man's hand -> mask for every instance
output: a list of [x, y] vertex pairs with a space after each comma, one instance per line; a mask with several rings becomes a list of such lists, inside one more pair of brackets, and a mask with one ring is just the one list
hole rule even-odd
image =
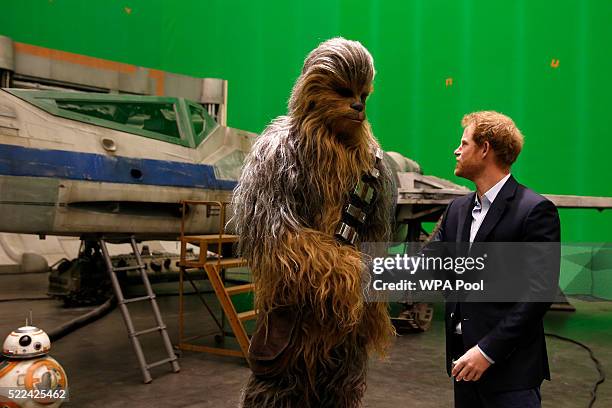
[[475, 345], [456, 361], [456, 362], [452, 370], [451, 375], [458, 381], [475, 381], [479, 380], [483, 373], [490, 367], [491, 363], [487, 360]]

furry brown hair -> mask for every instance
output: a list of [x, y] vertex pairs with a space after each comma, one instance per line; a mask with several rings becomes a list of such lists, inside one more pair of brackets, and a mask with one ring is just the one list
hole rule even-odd
[[[291, 401], [301, 401], [302, 406], [358, 407], [363, 392], [368, 350], [384, 351], [392, 331], [385, 303], [365, 303], [363, 295], [366, 278], [364, 256], [357, 247], [341, 243], [333, 237], [351, 190], [364, 173], [373, 167], [373, 150], [379, 146], [365, 117], [365, 104], [375, 72], [371, 55], [360, 43], [335, 37], [321, 44], [309, 54], [293, 89], [289, 103], [289, 114], [275, 119], [254, 144], [233, 197], [234, 219], [240, 238], [240, 252], [247, 260], [254, 276], [256, 309], [265, 317], [260, 320], [265, 326], [267, 315], [279, 307], [295, 307], [301, 319], [291, 342], [292, 363], [279, 379], [271, 380], [251, 379], [245, 391], [244, 406], [293, 407]], [[389, 171], [384, 167], [376, 187], [378, 192], [374, 208], [361, 235], [361, 242], [387, 241], [390, 235], [391, 201]]]
[[502, 165], [509, 167], [514, 163], [522, 149], [523, 143], [523, 136], [510, 117], [494, 111], [479, 111], [468, 114], [464, 116], [461, 123], [464, 128], [474, 124], [473, 140], [478, 146], [482, 146], [485, 141], [489, 142], [499, 161]]

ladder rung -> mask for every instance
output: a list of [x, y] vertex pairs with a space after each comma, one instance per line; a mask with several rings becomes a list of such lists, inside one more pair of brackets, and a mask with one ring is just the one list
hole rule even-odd
[[126, 304], [145, 300], [153, 299], [157, 296], [153, 295], [151, 296], [146, 296], [138, 297], [134, 298], [124, 299], [122, 303]]
[[[152, 380], [149, 369], [165, 363], [170, 363], [174, 372], [178, 372], [180, 368], [177, 361], [177, 357], [172, 351], [172, 345], [168, 336], [166, 325], [164, 324], [155, 299], [156, 297], [152, 290], [146, 271], [147, 266], [143, 264], [138, 251], [136, 239], [133, 235], [130, 239], [132, 251], [137, 263], [136, 265], [114, 267], [106, 245], [105, 239], [101, 238], [97, 240], [102, 252], [107, 271], [109, 273], [113, 286], [113, 290], [117, 299], [120, 299], [120, 310], [122, 314], [124, 322], [128, 330], [128, 335], [131, 341], [142, 372], [144, 382], [149, 384]], [[128, 308], [125, 304], [142, 301], [150, 299], [154, 316], [158, 326], [139, 331], [134, 331], [132, 320]], [[142, 349], [142, 345], [138, 336], [159, 331], [169, 358], [149, 364], [147, 364], [145, 356]], [[129, 271], [136, 271], [140, 271], [143, 284], [145, 284], [148, 295], [130, 298], [125, 299], [121, 289], [121, 285], [116, 272]]]
[[173, 357], [172, 357], [160, 360], [147, 365], [147, 369], [150, 369], [161, 365], [167, 363], [177, 360], [177, 357], [175, 356]]
[[127, 271], [134, 270], [143, 269], [146, 267], [143, 265], [132, 265], [134, 266], [129, 266], [113, 268], [113, 272]]
[[180, 240], [190, 243], [217, 243], [220, 241], [223, 243], [232, 242], [236, 242], [240, 239], [238, 235], [224, 234], [221, 235], [217, 234], [210, 234], [206, 235], [183, 236]]
[[134, 332], [132, 335], [132, 337], [137, 337], [146, 334], [165, 329], [167, 327], [164, 325], [160, 326], [157, 326], [149, 329], [141, 330], [143, 331]]
[[254, 287], [255, 287], [253, 283], [249, 283], [249, 284], [238, 285], [229, 287], [226, 287], [226, 291], [230, 296], [242, 293], [246, 293], [254, 291]]
[[206, 265], [209, 265], [218, 266], [222, 268], [231, 268], [235, 267], [246, 266], [247, 262], [244, 258], [226, 258], [221, 260], [215, 259], [206, 261]]
[[251, 310], [245, 312], [237, 313], [237, 316], [240, 321], [245, 321], [254, 319], [257, 317], [257, 313], [255, 310]]

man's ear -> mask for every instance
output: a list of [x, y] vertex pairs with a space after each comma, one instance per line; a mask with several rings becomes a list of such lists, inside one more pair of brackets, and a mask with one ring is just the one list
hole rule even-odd
[[491, 146], [489, 142], [485, 140], [482, 146], [482, 158], [484, 159], [489, 155], [491, 154]]

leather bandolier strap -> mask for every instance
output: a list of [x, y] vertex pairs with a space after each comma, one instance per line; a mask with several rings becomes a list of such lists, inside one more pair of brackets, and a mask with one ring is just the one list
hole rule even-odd
[[340, 241], [346, 244], [355, 245], [366, 223], [368, 215], [373, 211], [373, 204], [378, 193], [376, 190], [375, 183], [381, 175], [380, 167], [383, 159], [383, 151], [378, 147], [374, 153], [374, 166], [362, 175], [350, 194], [348, 202], [344, 207], [341, 220], [338, 225], [335, 232], [335, 237]]

